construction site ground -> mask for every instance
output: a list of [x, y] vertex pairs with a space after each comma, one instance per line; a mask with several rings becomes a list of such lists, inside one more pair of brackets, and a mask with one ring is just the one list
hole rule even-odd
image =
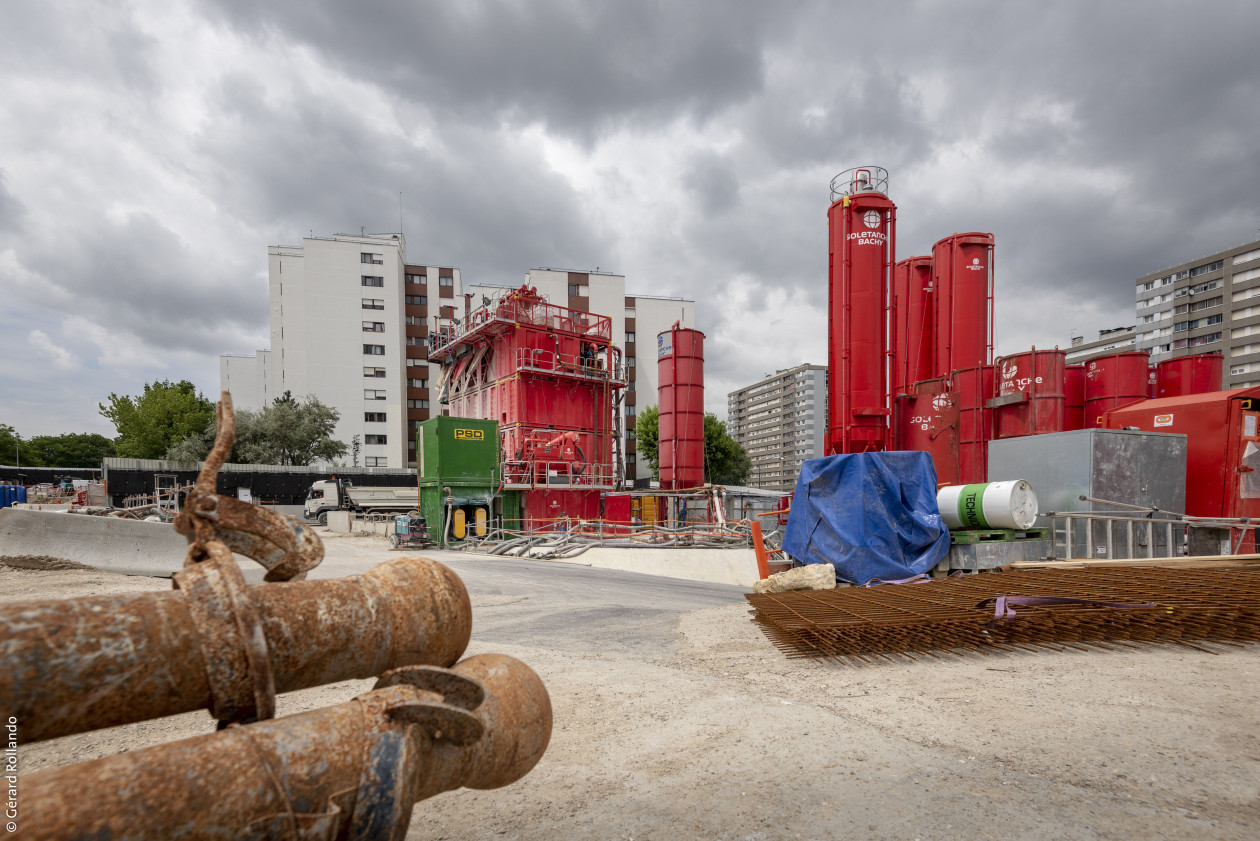
[[[415, 806], [409, 839], [680, 839], [1256, 839], [1260, 825], [1260, 646], [1209, 654], [1183, 648], [955, 657], [857, 667], [785, 659], [752, 624], [741, 588], [563, 564], [427, 552], [460, 572], [470, 592], [475, 615], [471, 653], [494, 651], [519, 656], [542, 675], [551, 693], [556, 727], [542, 763], [521, 781], [502, 790], [451, 792]], [[213, 731], [209, 714], [196, 713], [26, 746], [19, 750], [22, 773]], [[0, 566], [0, 600], [54, 598], [166, 588], [169, 582], [82, 570], [28, 570]], [[353, 574], [393, 556], [382, 539], [324, 533], [328, 557], [312, 578]], [[281, 696], [280, 716], [352, 698], [372, 685], [357, 680]]]

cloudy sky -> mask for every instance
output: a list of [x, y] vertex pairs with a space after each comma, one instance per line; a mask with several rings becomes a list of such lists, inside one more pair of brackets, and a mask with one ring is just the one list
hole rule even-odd
[[708, 343], [709, 406], [724, 416], [726, 392], [775, 369], [825, 359], [828, 182], [839, 171], [865, 163], [885, 166], [899, 211], [898, 258], [922, 253], [952, 231], [989, 230], [997, 237], [998, 352], [1053, 345], [1133, 321], [1133, 280], [1144, 273], [1257, 238], [1260, 221], [1260, 75], [1256, 58], [1257, 2], [649, 2], [372, 2], [217, 0], [8, 0], [0, 33], [0, 419], [25, 435], [114, 431], [96, 410], [111, 392], [134, 394], [153, 379], [191, 379], [210, 396], [218, 392], [218, 355], [267, 346], [266, 247], [339, 231], [397, 231], [401, 191], [410, 260], [461, 267], [466, 282], [514, 283], [532, 266], [623, 272], [632, 293], [694, 296]]

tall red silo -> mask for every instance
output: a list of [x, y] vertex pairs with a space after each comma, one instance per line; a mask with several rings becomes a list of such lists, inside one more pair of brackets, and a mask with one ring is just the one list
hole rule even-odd
[[1085, 375], [1086, 371], [1085, 364], [1065, 365], [1064, 411], [1063, 431], [1079, 430], [1085, 428], [1084, 420], [1085, 414]]
[[829, 279], [828, 394], [829, 424], [826, 451], [830, 454], [889, 450], [892, 373], [895, 366], [891, 319], [892, 275], [895, 251], [895, 205], [887, 197], [888, 172], [881, 167], [859, 167], [837, 175], [831, 182], [832, 203], [828, 212], [829, 238]]
[[675, 325], [657, 336], [659, 429], [658, 448], [660, 487], [666, 490], [680, 490], [704, 485], [704, 375], [703, 332]]
[[897, 401], [898, 415], [896, 449], [925, 451], [932, 457], [939, 485], [959, 483], [959, 437], [960, 417], [958, 395], [952, 391], [949, 380], [939, 378], [916, 382], [911, 387], [911, 392]]
[[958, 406], [958, 482], [968, 484], [987, 482], [987, 442], [993, 438], [994, 410], [988, 407], [988, 402], [995, 392], [996, 366], [985, 365], [953, 372], [951, 379]]
[[1066, 352], [1062, 350], [1033, 350], [997, 359], [998, 381], [995, 414], [995, 438], [1005, 438], [1064, 431], [1066, 378], [1065, 373]]
[[909, 393], [914, 383], [934, 377], [932, 360], [934, 348], [932, 338], [934, 312], [932, 262], [931, 256], [916, 256], [897, 262], [894, 271], [894, 307], [896, 330], [895, 394]]
[[936, 376], [945, 376], [956, 370], [973, 368], [991, 363], [993, 328], [993, 263], [994, 237], [989, 233], [971, 232], [954, 234], [939, 241], [933, 247], [933, 261], [935, 312], [933, 341], [935, 346], [934, 361]]
[[1156, 380], [1156, 396], [1160, 398], [1183, 396], [1207, 393], [1219, 390], [1222, 385], [1223, 357], [1220, 351], [1179, 357], [1165, 360], [1157, 364], [1153, 369]]
[[1120, 353], [1090, 360], [1085, 364], [1084, 413], [1084, 428], [1102, 428], [1105, 424], [1105, 413], [1114, 408], [1147, 399], [1149, 372], [1149, 356], [1145, 351]]

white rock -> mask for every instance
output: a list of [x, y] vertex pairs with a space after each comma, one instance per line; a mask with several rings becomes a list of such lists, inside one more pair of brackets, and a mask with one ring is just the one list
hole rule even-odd
[[835, 567], [831, 564], [809, 564], [772, 575], [768, 578], [755, 583], [753, 588], [755, 593], [775, 593], [796, 590], [813, 590], [832, 589], [836, 587]]

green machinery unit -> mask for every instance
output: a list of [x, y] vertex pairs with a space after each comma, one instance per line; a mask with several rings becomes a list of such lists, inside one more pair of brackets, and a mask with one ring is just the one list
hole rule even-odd
[[[420, 512], [426, 521], [430, 537], [438, 545], [483, 533], [504, 515], [500, 493], [500, 464], [498, 421], [443, 416], [417, 422], [417, 465]], [[448, 540], [443, 540], [443, 529]]]

